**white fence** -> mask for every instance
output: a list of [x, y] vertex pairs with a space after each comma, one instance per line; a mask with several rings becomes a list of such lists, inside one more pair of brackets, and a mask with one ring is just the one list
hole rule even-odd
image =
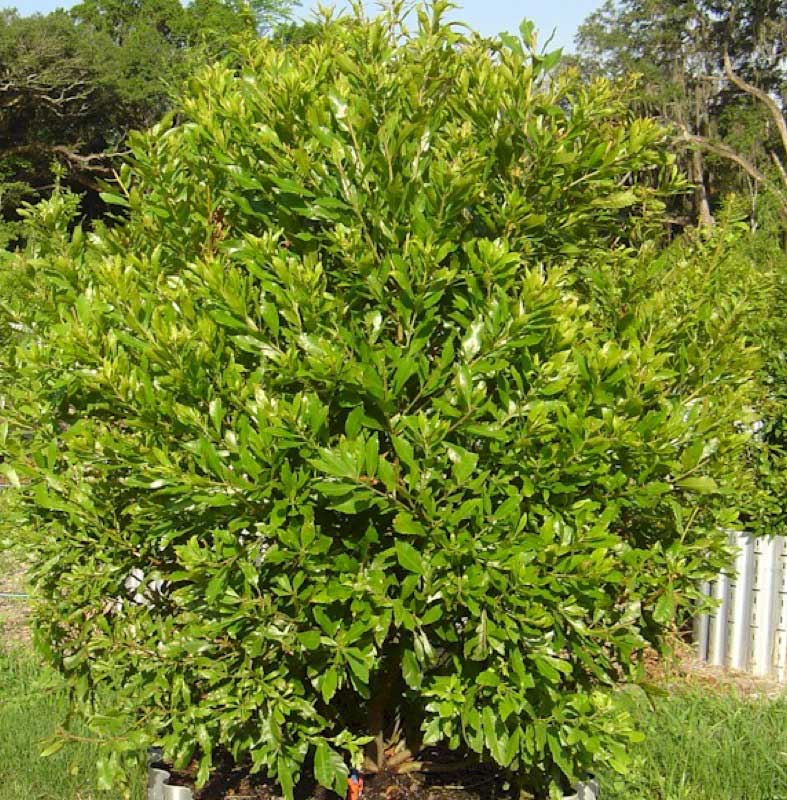
[[735, 531], [731, 536], [731, 542], [739, 549], [734, 570], [703, 587], [704, 591], [720, 602], [714, 613], [699, 616], [695, 621], [695, 637], [699, 658], [709, 664], [747, 671], [756, 675], [787, 680], [787, 540], [783, 537], [753, 537]]

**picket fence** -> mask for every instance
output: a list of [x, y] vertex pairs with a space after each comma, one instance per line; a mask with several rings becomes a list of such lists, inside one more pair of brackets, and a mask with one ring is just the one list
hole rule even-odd
[[713, 613], [700, 615], [695, 619], [695, 641], [699, 658], [707, 664], [732, 668], [783, 681], [787, 680], [787, 539], [783, 537], [754, 537], [738, 532], [730, 532], [731, 542], [738, 550], [734, 568], [703, 586], [703, 591], [717, 600], [719, 604]]

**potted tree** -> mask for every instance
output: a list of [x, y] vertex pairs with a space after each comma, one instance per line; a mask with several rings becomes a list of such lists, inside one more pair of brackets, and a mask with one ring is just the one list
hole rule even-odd
[[[343, 795], [351, 766], [379, 787], [396, 776], [446, 767], [446, 760], [495, 764], [523, 796], [554, 796], [607, 764], [623, 770], [637, 732], [614, 687], [639, 675], [639, 654], [660, 639], [697, 582], [725, 564], [726, 541], [714, 528], [728, 513], [718, 485], [733, 473], [742, 436], [733, 425], [745, 396], [748, 352], [737, 333], [747, 307], [724, 304], [750, 276], [718, 259], [690, 258], [677, 273], [652, 244], [662, 226], [663, 198], [681, 188], [657, 124], [628, 118], [620, 88], [554, 70], [559, 53], [539, 54], [529, 24], [517, 36], [483, 39], [445, 21], [446, 2], [419, 7], [414, 31], [407, 30], [400, 3], [378, 17], [329, 20], [307, 44], [282, 47], [261, 40], [191, 78], [176, 117], [132, 138], [133, 155], [107, 199], [127, 218], [48, 257], [35, 272], [55, 310], [18, 353], [18, 378], [7, 401], [15, 474], [36, 524], [25, 543], [35, 560], [38, 642], [69, 682], [75, 705], [107, 744], [99, 770], [108, 785], [150, 744], [159, 744], [169, 765], [196, 768], [196, 785], [206, 782], [220, 757], [270, 776], [287, 799], [305, 776]], [[714, 320], [694, 314], [716, 289]]]

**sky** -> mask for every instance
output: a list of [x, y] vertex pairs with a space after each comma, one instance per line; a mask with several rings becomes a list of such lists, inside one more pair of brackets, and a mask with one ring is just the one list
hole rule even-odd
[[[463, 9], [457, 16], [484, 34], [493, 34], [504, 30], [515, 31], [523, 18], [533, 19], [541, 33], [542, 42], [554, 29], [556, 33], [552, 46], [571, 50], [576, 28], [590, 13], [602, 4], [602, 0], [458, 0]], [[15, 6], [21, 14], [50, 11], [57, 7], [67, 7], [73, 4], [73, 0], [0, 0], [0, 6]], [[302, 0], [301, 15], [308, 17], [310, 7], [314, 4], [309, 0]], [[324, 0], [324, 5], [343, 6], [342, 0]], [[375, 4], [370, 2], [369, 9], [373, 8]]]

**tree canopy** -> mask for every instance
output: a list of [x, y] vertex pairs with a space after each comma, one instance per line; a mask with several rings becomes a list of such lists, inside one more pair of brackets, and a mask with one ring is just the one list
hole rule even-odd
[[783, 162], [785, 151], [764, 107], [732, 82], [725, 73], [724, 56], [729, 55], [731, 72], [773, 94], [782, 108], [785, 77], [783, 62], [784, 38], [787, 31], [787, 3], [774, 0], [725, 3], [685, 0], [664, 3], [660, 0], [609, 0], [580, 27], [577, 38], [580, 56], [590, 73], [614, 76], [641, 74], [640, 87], [632, 96], [634, 104], [645, 114], [656, 114], [673, 126], [684, 149], [686, 169], [695, 185], [693, 216], [705, 224], [710, 223], [726, 192], [737, 191], [754, 198], [767, 186], [767, 175], [774, 170], [773, 153]]

